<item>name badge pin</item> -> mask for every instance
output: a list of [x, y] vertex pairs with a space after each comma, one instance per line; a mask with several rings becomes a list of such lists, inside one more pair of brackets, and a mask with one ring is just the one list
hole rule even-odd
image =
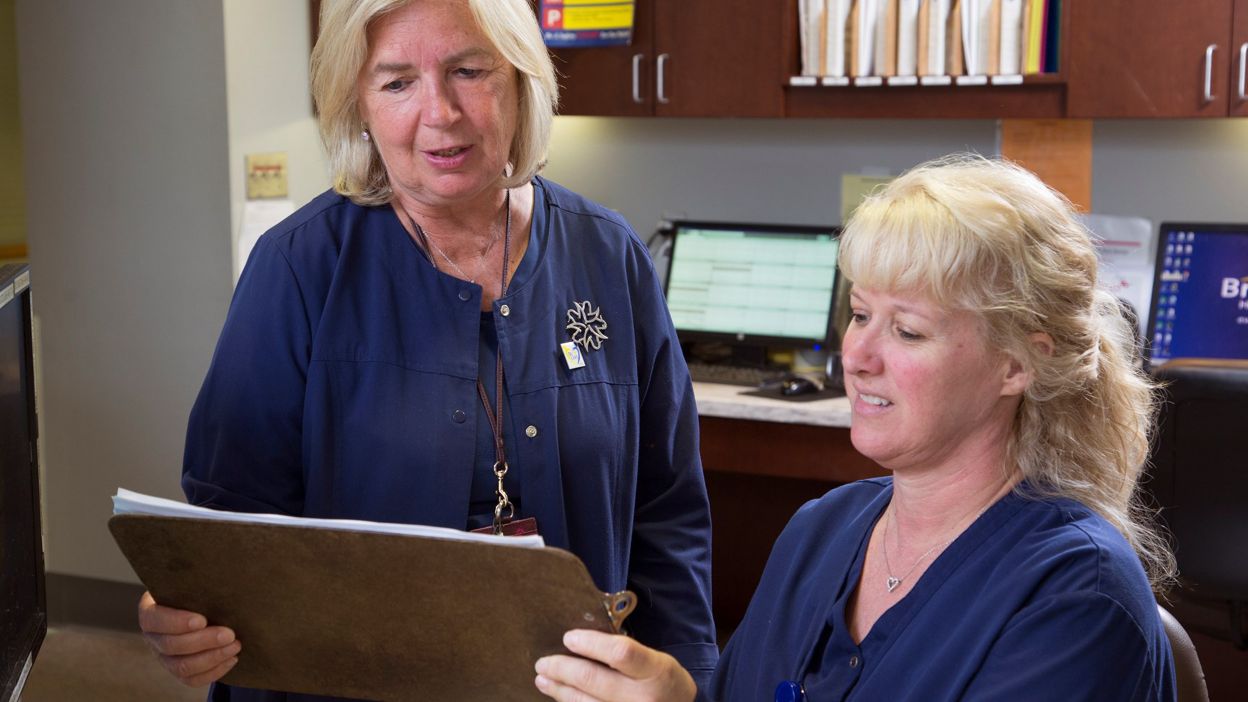
[[584, 355], [575, 341], [570, 341], [560, 344], [560, 348], [567, 366], [570, 370], [585, 367]]

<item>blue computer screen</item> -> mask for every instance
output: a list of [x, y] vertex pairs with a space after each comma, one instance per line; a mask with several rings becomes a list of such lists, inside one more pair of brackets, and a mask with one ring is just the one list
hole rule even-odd
[[1248, 225], [1167, 224], [1161, 226], [1156, 263], [1157, 268], [1149, 320], [1151, 360], [1155, 366], [1175, 358], [1248, 359]]

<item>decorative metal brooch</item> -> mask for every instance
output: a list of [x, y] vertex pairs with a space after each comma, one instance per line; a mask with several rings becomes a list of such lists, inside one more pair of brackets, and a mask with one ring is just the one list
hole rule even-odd
[[567, 323], [566, 328], [573, 340], [588, 350], [597, 350], [608, 337], [605, 333], [607, 326], [606, 320], [602, 317], [600, 309], [593, 306], [590, 301], [573, 302], [573, 307], [567, 311]]

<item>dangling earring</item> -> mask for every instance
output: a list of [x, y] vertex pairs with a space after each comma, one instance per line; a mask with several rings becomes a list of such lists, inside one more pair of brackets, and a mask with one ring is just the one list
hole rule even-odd
[[361, 137], [363, 141], [367, 142], [371, 140], [371, 136], [368, 130], [364, 129], [361, 133]]

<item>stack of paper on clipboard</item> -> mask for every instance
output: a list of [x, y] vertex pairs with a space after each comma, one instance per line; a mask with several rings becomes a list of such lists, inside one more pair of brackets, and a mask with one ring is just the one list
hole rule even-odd
[[221, 512], [119, 490], [109, 528], [124, 555], [159, 604], [202, 613], [210, 623], [232, 627], [242, 645], [238, 663], [222, 681], [244, 687], [379, 700], [475, 699], [539, 701], [546, 699], [533, 686], [533, 664], [542, 656], [563, 651], [562, 633], [577, 627], [617, 633], [636, 600], [631, 593], [606, 594], [597, 589], [581, 561], [569, 552], [544, 546], [539, 536], [502, 537], [429, 527]]
[[791, 82], [795, 85], [919, 85], [948, 85], [956, 81], [958, 85], [1007, 84], [1022, 82], [1022, 75], [1054, 70], [1058, 3], [1050, 4], [1049, 0], [798, 0], [800, 44], [800, 74]]

